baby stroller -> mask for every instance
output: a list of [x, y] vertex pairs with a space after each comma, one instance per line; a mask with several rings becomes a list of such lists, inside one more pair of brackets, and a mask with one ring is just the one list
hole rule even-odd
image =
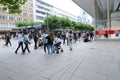
[[54, 44], [54, 53], [55, 51], [57, 55], [59, 52], [63, 52], [63, 50], [61, 46], [61, 42], [57, 42], [59, 43]]
[[38, 39], [38, 43], [39, 47], [42, 47], [43, 45], [43, 39], [41, 37]]

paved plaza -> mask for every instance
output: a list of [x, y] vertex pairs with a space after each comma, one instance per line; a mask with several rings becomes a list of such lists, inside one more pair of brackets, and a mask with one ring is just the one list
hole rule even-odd
[[21, 54], [21, 50], [18, 51], [18, 54], [15, 54], [14, 52], [17, 46], [17, 42], [16, 40], [12, 40], [12, 46], [9, 47], [3, 46], [5, 42], [2, 40], [0, 40], [0, 80], [120, 80], [120, 42], [118, 39], [117, 41], [111, 40], [106, 40], [100, 41], [102, 40], [92, 42], [84, 43], [82, 41], [77, 43], [73, 45], [73, 51], [70, 51], [68, 46], [66, 45], [62, 45], [63, 49], [64, 47], [64, 52], [59, 54], [55, 54], [49, 55], [46, 53], [44, 53], [43, 48], [40, 48], [36, 50], [34, 50], [33, 44], [30, 45], [31, 53], [27, 53], [24, 55]]

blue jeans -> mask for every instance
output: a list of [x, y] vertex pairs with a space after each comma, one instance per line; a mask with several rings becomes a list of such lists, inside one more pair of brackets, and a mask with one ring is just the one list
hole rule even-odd
[[53, 45], [49, 45], [47, 46], [48, 52], [48, 54], [52, 54], [53, 52]]

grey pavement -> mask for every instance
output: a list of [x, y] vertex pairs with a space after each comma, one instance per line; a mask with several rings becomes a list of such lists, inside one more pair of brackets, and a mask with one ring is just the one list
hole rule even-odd
[[115, 41], [114, 40], [108, 41], [107, 40], [101, 41], [87, 42], [89, 43], [78, 42], [78, 43], [73, 45], [73, 51], [70, 51], [68, 46], [66, 45], [62, 45], [63, 49], [64, 47], [64, 52], [59, 54], [55, 54], [49, 55], [46, 53], [44, 53], [43, 48], [40, 48], [36, 50], [33, 49], [33, 43], [30, 45], [31, 53], [27, 53], [24, 55], [21, 54], [21, 50], [19, 50], [18, 54], [15, 54], [14, 52], [17, 46], [17, 42], [16, 40], [12, 40], [12, 46], [10, 47], [3, 46], [5, 42], [2, 40], [0, 40], [0, 80], [120, 80], [120, 42], [119, 40]]

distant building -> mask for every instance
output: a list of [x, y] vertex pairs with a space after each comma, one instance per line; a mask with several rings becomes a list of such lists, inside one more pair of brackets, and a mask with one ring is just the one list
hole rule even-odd
[[89, 20], [87, 15], [86, 12], [82, 11], [82, 15], [81, 13], [80, 16], [76, 16], [69, 13], [53, 6], [54, 5], [50, 5], [50, 4], [45, 2], [42, 0], [28, 0], [28, 2], [27, 2], [21, 7], [22, 11], [21, 14], [9, 14], [8, 11], [4, 11], [2, 10], [3, 6], [1, 4], [0, 7], [0, 30], [4, 29], [2, 30], [16, 28], [16, 22], [21, 21], [32, 21], [39, 22], [41, 26], [43, 24], [44, 20], [44, 18], [50, 15], [56, 15], [56, 16], [69, 18], [71, 20], [78, 22], [83, 22], [87, 23], [91, 20]]
[[33, 8], [34, 6], [34, 21], [37, 21], [41, 23], [42, 24], [45, 17], [49, 15], [56, 15], [56, 16], [69, 18], [71, 20], [75, 21], [79, 21], [79, 20], [78, 16], [75, 16], [67, 12], [53, 6], [41, 0], [34, 0], [33, 4], [34, 2], [33, 6], [34, 4]]
[[20, 14], [9, 14], [8, 11], [3, 11], [2, 7], [3, 9], [3, 7], [4, 6], [0, 5], [0, 30], [4, 29], [2, 30], [14, 28], [16, 27], [16, 24], [14, 24], [18, 21], [33, 21], [33, 0], [28, 0], [28, 2], [24, 3], [26, 4], [21, 7], [22, 9], [22, 13]]

